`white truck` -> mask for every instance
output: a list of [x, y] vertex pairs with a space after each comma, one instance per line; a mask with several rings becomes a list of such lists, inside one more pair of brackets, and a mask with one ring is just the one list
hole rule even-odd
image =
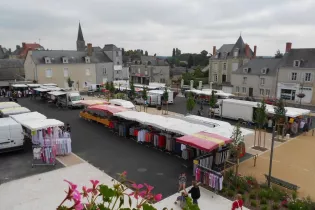
[[24, 137], [22, 128], [21, 124], [20, 124], [11, 118], [0, 118], [0, 153], [5, 152], [22, 149], [24, 149]]
[[[158, 95], [160, 96], [162, 101], [163, 101], [163, 98], [164, 90], [150, 90], [149, 92], [148, 90], [148, 95]], [[168, 104], [173, 104], [174, 102], [174, 92], [170, 90], [168, 90]]]
[[50, 94], [53, 101], [54, 100], [55, 101], [57, 106], [63, 107], [74, 108], [83, 108], [83, 105], [79, 102], [81, 101], [81, 97], [79, 92], [71, 91], [70, 92], [66, 91], [51, 91], [53, 92], [48, 92], [49, 96]]
[[258, 104], [257, 102], [247, 101], [232, 99], [224, 99], [219, 102], [219, 103], [214, 110], [214, 115], [229, 119], [238, 120], [240, 119], [249, 122], [253, 122], [255, 118], [254, 117], [255, 109], [257, 108]]

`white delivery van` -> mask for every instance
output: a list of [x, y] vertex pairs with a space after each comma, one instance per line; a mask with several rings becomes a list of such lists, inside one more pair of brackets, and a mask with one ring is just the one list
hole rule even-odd
[[[150, 90], [149, 92], [148, 90], [148, 95], [160, 95], [161, 99], [162, 102], [163, 100], [163, 98], [164, 90]], [[168, 90], [168, 104], [173, 104], [174, 102], [174, 92], [170, 90]]]
[[11, 115], [21, 114], [25, 113], [29, 113], [31, 111], [27, 108], [23, 107], [15, 107], [11, 108], [8, 108], [0, 110], [0, 117], [4, 118], [5, 117], [9, 117]]
[[258, 106], [257, 102], [246, 101], [233, 99], [223, 99], [218, 106], [214, 109], [214, 114], [217, 116], [221, 116], [221, 114], [223, 118], [233, 119], [234, 120], [238, 120], [240, 119], [245, 121], [252, 122], [254, 121], [254, 116], [255, 110]]
[[90, 84], [88, 87], [88, 91], [93, 92], [100, 92], [100, 90], [102, 86], [101, 84]]
[[121, 106], [129, 110], [136, 110], [134, 104], [129, 101], [120, 99], [113, 99], [109, 100], [109, 103], [116, 106]]
[[69, 91], [71, 92], [65, 91], [53, 91], [48, 93], [50, 96], [51, 94], [52, 99], [57, 101], [56, 102], [57, 106], [60, 106], [72, 108], [83, 108], [84, 106], [80, 103], [81, 99], [81, 97], [79, 92]]
[[2, 109], [16, 107], [22, 107], [20, 105], [14, 102], [0, 102], [0, 111]]
[[[148, 94], [147, 99], [148, 106], [156, 106], [161, 105], [161, 96], [158, 94]], [[145, 101], [142, 97], [138, 97], [134, 99], [135, 104], [140, 105], [142, 105], [146, 102]]]
[[20, 124], [11, 118], [0, 118], [0, 152], [5, 152], [22, 149], [24, 148], [24, 137], [22, 128], [21, 124]]

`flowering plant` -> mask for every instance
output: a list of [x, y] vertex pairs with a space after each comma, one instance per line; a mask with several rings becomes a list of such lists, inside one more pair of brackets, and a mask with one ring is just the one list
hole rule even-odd
[[[113, 179], [113, 188], [106, 185], [100, 184], [98, 180], [90, 180], [92, 187], [90, 188], [83, 186], [81, 192], [78, 189], [77, 185], [67, 180], [65, 180], [69, 185], [68, 191], [66, 191], [66, 196], [57, 208], [57, 210], [114, 210], [112, 209], [129, 210], [141, 209], [144, 210], [155, 210], [155, 208], [149, 204], [155, 202], [162, 200], [162, 194], [152, 194], [153, 187], [145, 183], [143, 184], [137, 184], [134, 182], [127, 180], [126, 174], [128, 173], [124, 172], [120, 174], [118, 181]], [[132, 208], [132, 197], [136, 198], [136, 204], [134, 208]], [[127, 208], [124, 206], [126, 198], [128, 201], [129, 207]], [[70, 201], [71, 205], [66, 205]], [[134, 191], [130, 192], [130, 189]]]

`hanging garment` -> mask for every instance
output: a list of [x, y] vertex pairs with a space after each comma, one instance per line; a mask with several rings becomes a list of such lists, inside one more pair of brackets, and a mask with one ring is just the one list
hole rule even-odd
[[160, 135], [158, 141], [158, 147], [161, 148], [165, 149], [166, 143], [166, 137], [164, 135]]

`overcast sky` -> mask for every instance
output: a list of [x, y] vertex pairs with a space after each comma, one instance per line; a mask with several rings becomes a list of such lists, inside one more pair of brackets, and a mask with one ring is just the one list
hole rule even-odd
[[62, 49], [67, 50], [76, 49], [76, 43], [79, 21], [81, 21], [85, 41], [102, 47], [106, 44], [111, 44], [128, 49], [139, 49], [148, 50], [149, 54], [170, 55], [173, 47], [177, 47], [184, 52], [198, 53], [204, 49], [211, 52], [214, 45], [218, 48], [223, 44], [230, 44], [235, 43], [241, 32], [244, 41], [252, 47], [257, 44], [257, 55], [273, 55], [277, 49], [284, 52], [285, 42], [293, 42], [293, 48], [306, 48], [315, 47], [315, 0], [184, 0], [91, 0], [87, 1], [79, 0], [13, 0], [0, 2], [0, 45], [14, 49], [16, 45], [25, 42], [39, 42], [47, 49]]

